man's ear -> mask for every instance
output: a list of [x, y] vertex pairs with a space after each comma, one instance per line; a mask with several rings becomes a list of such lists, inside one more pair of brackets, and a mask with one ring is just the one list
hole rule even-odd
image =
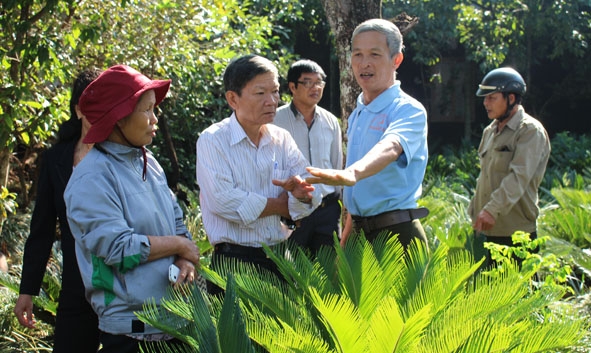
[[510, 92], [506, 92], [508, 93], [503, 93], [503, 96], [506, 97], [507, 102], [509, 105], [513, 104], [516, 100], [515, 94]]
[[238, 97], [239, 97], [237, 93], [233, 91], [226, 91], [225, 96], [226, 99], [231, 108], [235, 111], [237, 109], [238, 105]]
[[404, 57], [403, 53], [396, 53], [393, 59], [394, 61], [394, 65], [395, 69], [399, 69], [398, 68], [402, 62], [404, 58]]
[[290, 91], [292, 94], [293, 96], [294, 91], [295, 93], [296, 87], [294, 82], [289, 82], [288, 85], [288, 87]]

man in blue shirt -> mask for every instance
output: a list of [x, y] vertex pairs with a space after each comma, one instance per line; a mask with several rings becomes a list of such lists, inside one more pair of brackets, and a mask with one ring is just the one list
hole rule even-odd
[[351, 233], [362, 232], [372, 242], [381, 232], [388, 231], [392, 235], [399, 234], [399, 240], [405, 248], [415, 237], [426, 242], [426, 237], [419, 218], [425, 217], [429, 211], [423, 208], [417, 208], [417, 201], [422, 192], [422, 184], [428, 159], [426, 111], [420, 102], [403, 92], [396, 78], [396, 70], [403, 61], [401, 32], [392, 22], [380, 19], [371, 19], [360, 24], [353, 33], [351, 62], [354, 75], [362, 90], [357, 100], [357, 106], [349, 118], [347, 156], [347, 164], [345, 170], [308, 168], [313, 177], [306, 179], [311, 183], [321, 183], [331, 185], [344, 185], [344, 205], [348, 212], [340, 243], [345, 242]]

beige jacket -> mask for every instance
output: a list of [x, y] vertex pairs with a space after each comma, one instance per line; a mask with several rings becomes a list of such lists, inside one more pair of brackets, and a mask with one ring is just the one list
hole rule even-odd
[[485, 234], [489, 236], [510, 236], [517, 230], [532, 232], [536, 231], [536, 221], [539, 214], [538, 199], [538, 190], [544, 175], [551, 149], [548, 134], [540, 122], [529, 115], [520, 106], [517, 112], [508, 122], [500, 133], [496, 133], [498, 121], [494, 121], [485, 128], [478, 151], [481, 165], [481, 171], [477, 181], [475, 193], [469, 207], [469, 214], [473, 221], [477, 218], [479, 212], [484, 209], [490, 213], [496, 220], [495, 226]]

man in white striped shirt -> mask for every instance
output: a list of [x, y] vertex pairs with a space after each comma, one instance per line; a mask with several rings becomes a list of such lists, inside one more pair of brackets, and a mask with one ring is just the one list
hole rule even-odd
[[[212, 125], [203, 131], [197, 141], [196, 176], [200, 191], [200, 200], [203, 223], [210, 242], [214, 247], [211, 265], [214, 269], [223, 258], [232, 258], [247, 262], [279, 274], [275, 264], [264, 255], [262, 244], [272, 246], [283, 243], [291, 233], [280, 221], [281, 217], [298, 220], [310, 214], [321, 202], [321, 192], [298, 176], [306, 173], [305, 169], [309, 164], [288, 132], [272, 124], [279, 100], [278, 72], [274, 64], [266, 58], [254, 55], [246, 55], [233, 60], [228, 66], [224, 74], [225, 99], [234, 111], [230, 117]], [[209, 293], [218, 293], [222, 290], [208, 283]]]
[[[317, 105], [322, 98], [326, 75], [322, 67], [313, 61], [304, 59], [297, 61], [290, 66], [287, 76], [288, 87], [292, 97], [291, 103], [278, 108], [274, 124], [289, 131], [300, 149], [311, 165], [318, 168], [335, 169], [342, 169], [343, 165], [342, 138], [340, 123], [336, 117], [330, 112]], [[323, 246], [333, 246], [335, 232], [338, 236], [340, 232], [341, 206], [339, 202], [342, 187], [338, 186], [319, 184], [315, 186], [323, 193], [323, 200], [320, 206], [309, 216], [301, 220], [289, 239], [314, 254]]]

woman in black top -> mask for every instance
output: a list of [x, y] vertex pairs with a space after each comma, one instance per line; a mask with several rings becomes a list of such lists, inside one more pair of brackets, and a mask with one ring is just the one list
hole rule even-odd
[[56, 239], [56, 221], [59, 222], [63, 260], [62, 273], [62, 284], [57, 311], [53, 353], [96, 352], [99, 346], [98, 318], [85, 298], [84, 287], [77, 264], [73, 238], [68, 225], [63, 194], [73, 169], [93, 146], [81, 142], [90, 126], [78, 108], [78, 101], [83, 91], [101, 72], [94, 70], [87, 70], [80, 73], [74, 82], [70, 102], [71, 118], [59, 127], [57, 143], [43, 153], [38, 183], [36, 201], [30, 225], [30, 234], [25, 245], [19, 295], [14, 310], [20, 324], [30, 328], [34, 327], [32, 296], [38, 296], [53, 243]]

